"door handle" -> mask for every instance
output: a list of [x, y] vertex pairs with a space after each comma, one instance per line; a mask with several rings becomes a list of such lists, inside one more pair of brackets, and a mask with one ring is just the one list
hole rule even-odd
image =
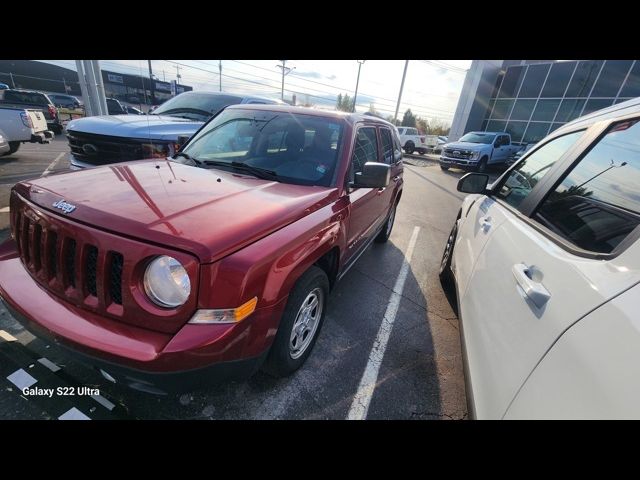
[[397, 182], [400, 178], [400, 176], [398, 175], [395, 176], [391, 179], [395, 182]]
[[525, 294], [538, 308], [542, 308], [552, 295], [549, 292], [542, 283], [534, 281], [530, 276], [530, 269], [526, 264], [521, 263], [513, 265], [512, 270], [514, 276], [518, 284], [523, 290]]
[[482, 217], [479, 221], [480, 226], [482, 227], [485, 232], [486, 232], [491, 228], [492, 224], [491, 222], [492, 220], [490, 216], [485, 216], [487, 217]]

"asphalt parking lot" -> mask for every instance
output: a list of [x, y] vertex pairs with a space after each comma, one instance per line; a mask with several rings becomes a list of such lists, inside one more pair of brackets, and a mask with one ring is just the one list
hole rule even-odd
[[[110, 383], [92, 368], [73, 362], [55, 345], [49, 345], [27, 333], [0, 305], [0, 419], [31, 419], [79, 417], [97, 419], [346, 419], [350, 411], [382, 321], [393, 298], [400, 300], [366, 417], [370, 419], [465, 419], [467, 414], [457, 317], [439, 283], [437, 272], [445, 241], [464, 195], [456, 191], [455, 186], [462, 172], [455, 170], [443, 172], [433, 160], [438, 157], [426, 155], [405, 157], [405, 187], [390, 242], [372, 245], [336, 287], [329, 300], [327, 317], [314, 350], [305, 365], [289, 378], [278, 380], [260, 372], [247, 381], [233, 382], [179, 395], [155, 396], [133, 391]], [[13, 156], [0, 158], [0, 239], [8, 236], [8, 202], [10, 187], [17, 181], [68, 169], [68, 149], [63, 136], [48, 145], [25, 145]], [[18, 378], [35, 380], [34, 387], [51, 388], [66, 387], [99, 389], [93, 395], [25, 397], [11, 380]], [[409, 266], [405, 282], [397, 282], [405, 258]]]

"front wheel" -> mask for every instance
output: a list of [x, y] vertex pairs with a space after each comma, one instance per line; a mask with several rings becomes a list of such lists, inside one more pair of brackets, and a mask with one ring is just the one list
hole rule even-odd
[[12, 154], [18, 151], [21, 145], [20, 142], [8, 142], [9, 144], [9, 151], [4, 154], [3, 155], [3, 156], [7, 156]]
[[414, 151], [415, 150], [415, 146], [413, 142], [410, 141], [406, 143], [404, 149], [407, 154], [412, 154]]
[[446, 171], [448, 171], [450, 167], [446, 165], [440, 164], [440, 166], [441, 170]]
[[441, 282], [445, 283], [450, 281], [452, 277], [451, 263], [452, 259], [453, 250], [457, 235], [458, 220], [457, 218], [450, 233], [443, 253], [439, 270], [439, 277]]
[[487, 159], [488, 158], [484, 157], [479, 162], [476, 167], [476, 172], [483, 173], [485, 173], [487, 170]]
[[290, 293], [275, 339], [263, 368], [268, 373], [277, 377], [283, 377], [291, 374], [301, 367], [310, 354], [319, 334], [325, 315], [326, 305], [329, 288], [329, 282], [324, 270], [312, 265], [299, 279]]

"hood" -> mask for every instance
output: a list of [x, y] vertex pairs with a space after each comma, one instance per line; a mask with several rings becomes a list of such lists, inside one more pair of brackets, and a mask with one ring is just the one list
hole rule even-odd
[[131, 138], [163, 140], [175, 140], [180, 135], [191, 135], [205, 123], [172, 116], [148, 115], [106, 115], [89, 117], [73, 120], [67, 126], [68, 133], [77, 132]]
[[443, 148], [451, 149], [472, 150], [480, 150], [486, 147], [490, 146], [490, 144], [482, 144], [466, 142], [454, 142], [443, 145]]
[[[104, 230], [195, 254], [204, 263], [212, 262], [238, 250], [324, 206], [337, 196], [337, 188], [293, 185], [260, 179], [248, 175], [213, 169], [204, 169], [166, 161], [143, 160], [54, 175], [15, 185], [17, 193], [51, 212]], [[62, 200], [76, 207], [66, 214], [52, 205]]]

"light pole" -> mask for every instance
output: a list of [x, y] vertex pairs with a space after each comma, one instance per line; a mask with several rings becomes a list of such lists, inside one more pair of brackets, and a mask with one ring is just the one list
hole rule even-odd
[[398, 115], [399, 108], [401, 101], [405, 79], [408, 66], [409, 60], [406, 60], [400, 89], [398, 100], [395, 112], [394, 119], [394, 124], [396, 124]]
[[354, 97], [353, 102], [353, 106], [352, 111], [355, 112], [357, 96], [358, 90], [360, 73], [362, 64], [366, 63], [365, 62], [364, 60], [357, 60], [358, 64], [359, 64], [358, 71], [357, 79]]
[[276, 67], [280, 68], [282, 71], [282, 77], [281, 96], [281, 100], [285, 101], [284, 100], [284, 77], [294, 69], [297, 67], [290, 68], [285, 66], [286, 64], [286, 60], [281, 60], [282, 64], [283, 65], [276, 65]]
[[610, 166], [593, 176], [583, 183], [576, 187], [576, 190], [580, 188], [593, 180], [604, 173], [613, 168], [619, 168], [627, 165], [627, 162], [623, 162], [619, 165], [615, 165], [613, 159], [611, 159], [610, 162]]
[[219, 60], [219, 91], [222, 92], [222, 67], [221, 60]]

